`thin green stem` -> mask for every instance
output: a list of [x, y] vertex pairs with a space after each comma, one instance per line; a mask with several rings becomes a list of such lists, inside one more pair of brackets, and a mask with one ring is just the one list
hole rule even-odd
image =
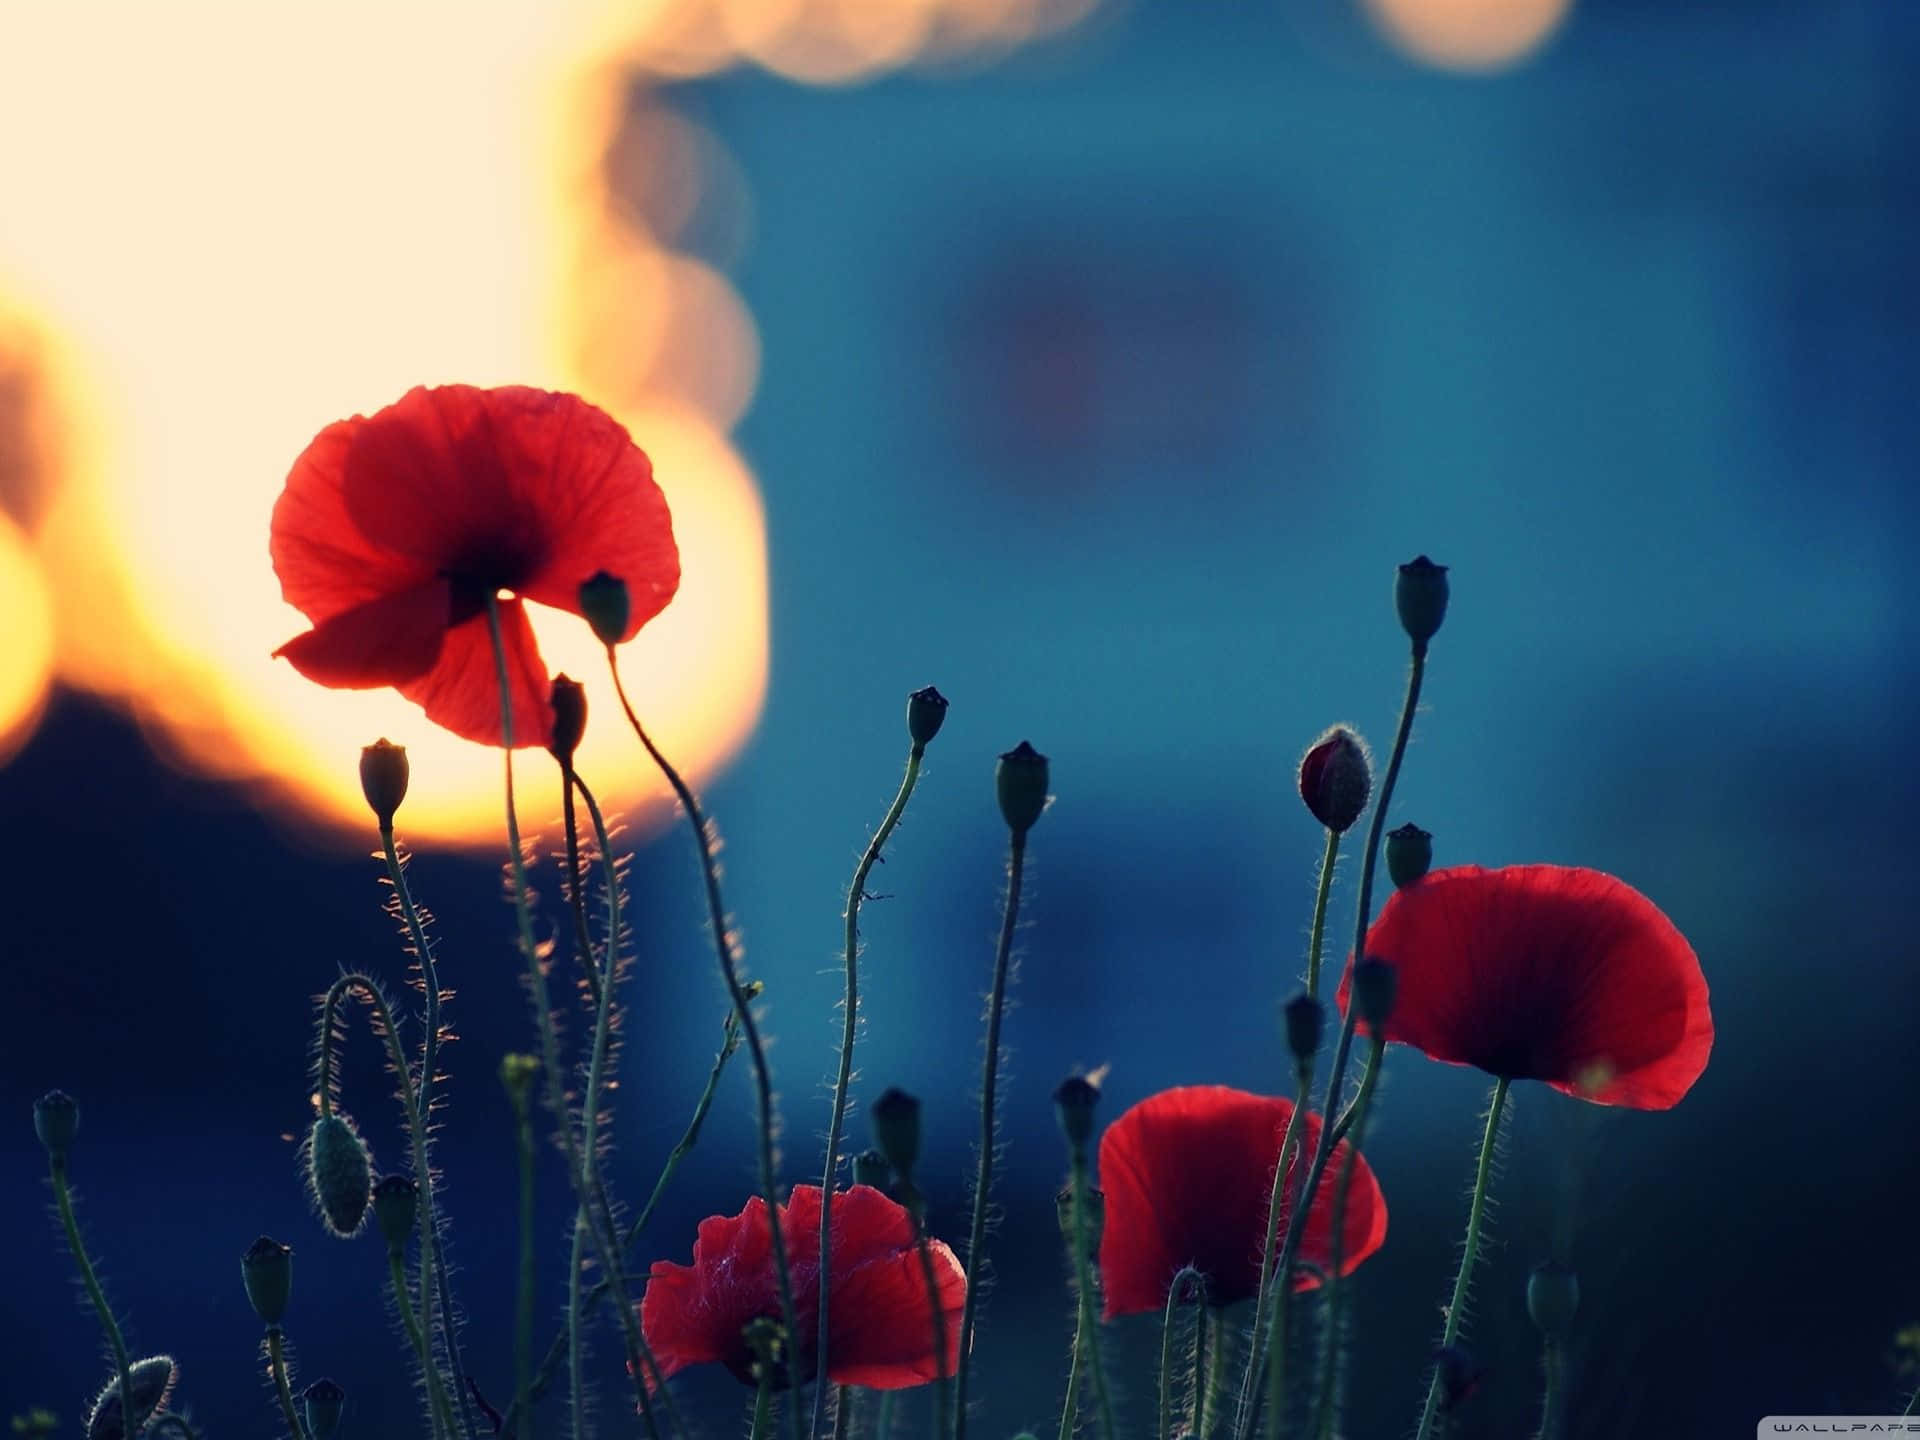
[[1196, 1303], [1199, 1307], [1195, 1327], [1195, 1346], [1193, 1370], [1193, 1432], [1196, 1440], [1207, 1440], [1214, 1422], [1215, 1398], [1225, 1375], [1227, 1347], [1221, 1310], [1207, 1305], [1204, 1292]]
[[1088, 1166], [1084, 1145], [1074, 1145], [1072, 1149], [1073, 1229], [1072, 1241], [1081, 1319], [1080, 1330], [1094, 1384], [1101, 1440], [1115, 1440], [1113, 1411], [1099, 1345], [1099, 1324], [1086, 1221]]
[[903, 814], [918, 779], [925, 746], [916, 742], [911, 746], [903, 780], [892, 803], [860, 859], [850, 885], [845, 915], [844, 958], [845, 989], [843, 1027], [821, 1186], [821, 1209], [818, 1252], [821, 1258], [818, 1301], [816, 1378], [810, 1434], [819, 1436], [829, 1367], [830, 1244], [832, 1211], [846, 1104], [858, 1027], [858, 987], [859, 913], [866, 896], [866, 881]]
[[586, 982], [592, 1007], [597, 1011], [601, 1002], [600, 982], [595, 968], [594, 951], [585, 908], [585, 886], [580, 857], [576, 807], [574, 797], [575, 775], [570, 761], [562, 758], [559, 762], [563, 783], [563, 816], [568, 872], [567, 891], [575, 926], [576, 962]]
[[66, 1240], [112, 1352], [118, 1377], [124, 1426], [131, 1427], [134, 1415], [129, 1361], [123, 1336], [108, 1303], [82, 1239], [73, 1207], [65, 1157], [53, 1155], [50, 1159], [50, 1178]]
[[[1276, 1306], [1275, 1293], [1286, 1294], [1290, 1272], [1276, 1262], [1282, 1216], [1287, 1213], [1287, 1180], [1300, 1144], [1312, 1082], [1311, 1060], [1296, 1062], [1296, 1100], [1283, 1138], [1271, 1185], [1267, 1225], [1262, 1253], [1264, 1258], [1249, 1341], [1247, 1362], [1235, 1415], [1235, 1436], [1250, 1435], [1263, 1365], [1270, 1376], [1285, 1357], [1273, 1355], [1267, 1341]], [[1323, 915], [1316, 915], [1316, 927], [1323, 923]]]
[[930, 1306], [935, 1347], [936, 1377], [932, 1387], [934, 1425], [931, 1433], [935, 1440], [944, 1440], [947, 1425], [946, 1406], [949, 1381], [947, 1318], [937, 1285], [929, 1238], [924, 1223], [924, 1197], [915, 1189], [906, 1196], [906, 1205], [919, 1258], [923, 1282]]
[[[615, 646], [607, 645], [607, 661], [616, 692], [631, 728], [678, 798], [693, 831], [700, 858], [719, 968], [746, 1042], [754, 1073], [757, 1105], [759, 1180], [767, 1216], [775, 1273], [790, 1358], [799, 1336], [786, 1241], [779, 1219], [781, 1212], [776, 1181], [774, 1097], [770, 1069], [746, 985], [741, 981], [729, 936], [712, 836], [696, 797], [677, 770], [652, 741], [629, 701], [619, 673]], [[790, 1440], [800, 1440], [801, 1428], [797, 1405], [785, 1406]]]
[[1345, 1225], [1350, 1194], [1359, 1161], [1365, 1127], [1385, 1045], [1384, 1036], [1376, 1033], [1371, 1039], [1371, 1051], [1354, 1108], [1355, 1117], [1348, 1149], [1334, 1193], [1329, 1263], [1324, 1288], [1325, 1339], [1313, 1431], [1318, 1440], [1331, 1440], [1338, 1404], [1338, 1360], [1345, 1343], [1340, 1308], [1343, 1293], [1342, 1276], [1345, 1247]]
[[508, 1086], [515, 1121], [518, 1179], [519, 1231], [518, 1279], [516, 1313], [516, 1396], [514, 1414], [522, 1420], [522, 1429], [514, 1431], [519, 1440], [534, 1440], [534, 1420], [530, 1411], [531, 1393], [531, 1355], [535, 1278], [535, 1218], [534, 1143], [531, 1114], [524, 1083]]
[[1063, 1403], [1058, 1440], [1072, 1440], [1078, 1425], [1079, 1393], [1085, 1353], [1081, 1332], [1085, 1317], [1076, 1306], [1076, 1321], [1069, 1375]]
[[[835, 1387], [834, 1419], [832, 1432], [833, 1440], [847, 1440], [851, 1434], [856, 1398], [859, 1392], [852, 1386], [840, 1385]], [[815, 1387], [821, 1391], [827, 1388], [823, 1382]]]
[[588, 1222], [584, 1210], [576, 1210], [570, 1250], [567, 1327], [567, 1343], [569, 1386], [569, 1411], [574, 1440], [584, 1440], [589, 1428], [585, 1399], [583, 1330], [586, 1317], [580, 1302], [581, 1281], [587, 1243]]
[[1174, 1406], [1174, 1343], [1181, 1310], [1191, 1288], [1198, 1285], [1200, 1298], [1195, 1300], [1195, 1344], [1201, 1346], [1204, 1325], [1200, 1317], [1204, 1299], [1204, 1279], [1200, 1272], [1188, 1266], [1176, 1273], [1169, 1287], [1165, 1306], [1160, 1357], [1159, 1422], [1157, 1433], [1161, 1440], [1174, 1440], [1173, 1414]]
[[[887, 1390], [879, 1393], [874, 1424], [874, 1440], [890, 1440], [891, 1425], [896, 1391]], [[935, 1431], [937, 1440], [940, 1432]]]
[[1326, 918], [1330, 894], [1342, 833], [1328, 827], [1318, 879], [1310, 936], [1306, 990], [1308, 995], [1317, 998], [1317, 990], [1322, 961]]
[[1544, 1338], [1543, 1351], [1544, 1388], [1541, 1425], [1538, 1434], [1538, 1440], [1559, 1440], [1564, 1426], [1564, 1344], [1558, 1337], [1550, 1335]]
[[765, 1440], [770, 1416], [771, 1396], [770, 1374], [763, 1373], [758, 1383], [753, 1413], [749, 1440]]
[[[285, 1359], [283, 1332], [279, 1326], [267, 1326], [265, 1334], [270, 1369], [285, 1424], [294, 1440], [308, 1440], [308, 1433], [294, 1407]], [[123, 1430], [130, 1431], [133, 1423], [132, 1418], [123, 1418]], [[400, 1294], [403, 1310], [407, 1305], [404, 1284], [401, 1284]], [[123, 1417], [132, 1417], [132, 1411], [126, 1408], [123, 1400]], [[438, 1434], [439, 1422], [436, 1411], [435, 1429]]]
[[[395, 1302], [426, 1379], [435, 1435], [453, 1435], [455, 1430], [446, 1393], [437, 1367], [434, 1363], [429, 1344], [409, 1294], [402, 1253], [396, 1248], [388, 1251], [389, 1271]], [[277, 1375], [281, 1382], [283, 1403], [291, 1417], [291, 1399], [286, 1390], [284, 1379]], [[269, 1348], [278, 1346], [276, 1331], [269, 1330]]]
[[981, 1134], [967, 1264], [969, 1282], [963, 1309], [954, 1412], [954, 1440], [964, 1440], [967, 1418], [967, 1394], [979, 1295], [985, 1280], [986, 1225], [995, 1157], [997, 1120], [996, 1097], [1001, 1032], [1013, 938], [1016, 931], [1023, 876], [1026, 834], [1023, 829], [1010, 831], [1007, 898], [996, 952], [992, 986], [989, 998], [982, 1085]]
[[[1497, 1147], [1498, 1130], [1510, 1082], [1503, 1076], [1496, 1081], [1488, 1111], [1472, 1197], [1461, 1262], [1448, 1308], [1441, 1344], [1442, 1349], [1453, 1344], [1458, 1336], [1477, 1253], [1494, 1154]], [[1437, 1365], [1432, 1376], [1418, 1433], [1419, 1440], [1429, 1440], [1442, 1390], [1442, 1373]]]

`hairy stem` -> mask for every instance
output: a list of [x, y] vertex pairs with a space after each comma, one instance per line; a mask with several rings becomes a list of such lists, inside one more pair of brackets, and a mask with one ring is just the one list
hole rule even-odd
[[1287, 1180], [1299, 1144], [1311, 1091], [1312, 1073], [1310, 1061], [1298, 1061], [1296, 1068], [1296, 1102], [1285, 1131], [1272, 1182], [1260, 1280], [1248, 1349], [1247, 1362], [1235, 1416], [1235, 1435], [1243, 1437], [1251, 1432], [1263, 1365], [1270, 1379], [1279, 1374], [1285, 1358], [1269, 1340], [1269, 1332], [1278, 1337], [1283, 1322], [1276, 1318], [1283, 1309], [1291, 1275], [1275, 1261], [1282, 1216], [1287, 1213]]
[[[426, 1336], [409, 1294], [402, 1253], [397, 1248], [388, 1250], [390, 1276], [395, 1302], [426, 1379], [435, 1435], [453, 1435], [455, 1431], [446, 1394]], [[291, 1400], [286, 1391], [284, 1379], [280, 1376], [283, 1402], [291, 1416]], [[277, 1348], [277, 1333], [269, 1330], [269, 1346]]]
[[1371, 1051], [1355, 1105], [1351, 1139], [1334, 1193], [1329, 1263], [1324, 1291], [1326, 1343], [1321, 1358], [1321, 1369], [1315, 1413], [1314, 1433], [1318, 1440], [1331, 1440], [1338, 1407], [1338, 1361], [1345, 1343], [1340, 1310], [1346, 1217], [1351, 1189], [1359, 1161], [1365, 1126], [1385, 1045], [1385, 1036], [1376, 1033], [1371, 1039]]
[[533, 1440], [534, 1426], [530, 1410], [531, 1392], [531, 1355], [535, 1278], [535, 1226], [534, 1143], [531, 1114], [524, 1084], [508, 1086], [515, 1117], [519, 1216], [515, 1359], [516, 1391], [514, 1411], [525, 1431], [512, 1432], [522, 1440]]
[[935, 1440], [944, 1440], [947, 1426], [946, 1406], [949, 1383], [947, 1317], [938, 1292], [929, 1239], [924, 1222], [925, 1205], [923, 1196], [916, 1190], [909, 1194], [907, 1208], [919, 1259], [923, 1282], [931, 1309], [936, 1361], [936, 1378], [932, 1386], [934, 1423], [931, 1433]]
[[1115, 1440], [1112, 1404], [1100, 1352], [1099, 1316], [1097, 1308], [1086, 1218], [1088, 1199], [1088, 1164], [1084, 1144], [1074, 1144], [1071, 1157], [1071, 1182], [1073, 1194], [1072, 1241], [1080, 1311], [1080, 1330], [1094, 1384], [1101, 1440]]
[[1310, 933], [1306, 993], [1316, 998], [1323, 953], [1326, 914], [1342, 833], [1328, 827], [1318, 879]]
[[108, 1303], [82, 1239], [73, 1207], [65, 1156], [50, 1156], [50, 1178], [59, 1215], [69, 1248], [112, 1353], [118, 1378], [124, 1427], [132, 1427], [134, 1415], [129, 1361], [123, 1335]]
[[[294, 1407], [285, 1359], [283, 1332], [279, 1326], [267, 1326], [265, 1336], [269, 1364], [284, 1422], [294, 1440], [308, 1440], [308, 1433]], [[132, 1411], [126, 1408], [123, 1400], [123, 1429], [132, 1426]], [[400, 1302], [404, 1310], [407, 1305], [404, 1284], [399, 1284]], [[435, 1416], [435, 1433], [439, 1434], [440, 1418], [437, 1410]]]

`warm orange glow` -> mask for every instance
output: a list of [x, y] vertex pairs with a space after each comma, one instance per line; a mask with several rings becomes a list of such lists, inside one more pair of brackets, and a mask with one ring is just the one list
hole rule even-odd
[[1366, 0], [1367, 7], [1382, 32], [1403, 50], [1418, 60], [1450, 69], [1481, 71], [1503, 68], [1524, 59], [1542, 45], [1571, 8], [1572, 0]]
[[6, 617], [6, 637], [0, 648], [0, 763], [5, 761], [30, 732], [46, 692], [53, 656], [52, 608], [41, 570], [23, 532], [0, 512], [0, 614]]

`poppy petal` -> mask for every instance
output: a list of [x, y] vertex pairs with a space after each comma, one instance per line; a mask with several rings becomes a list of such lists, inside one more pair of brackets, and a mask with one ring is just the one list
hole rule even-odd
[[[425, 675], [397, 687], [402, 695], [423, 707], [429, 719], [461, 737], [492, 746], [504, 745], [499, 684], [488, 620], [483, 612], [446, 631], [438, 660]], [[522, 602], [512, 599], [498, 604], [512, 698], [515, 748], [546, 744], [550, 681]]]
[[755, 1317], [778, 1314], [778, 1293], [771, 1262], [771, 1246], [764, 1201], [754, 1196], [738, 1216], [706, 1218], [698, 1227], [691, 1266], [655, 1260], [640, 1308], [643, 1332], [664, 1379], [689, 1366], [705, 1363], [723, 1363], [744, 1383], [752, 1383], [752, 1358], [741, 1331]]
[[441, 654], [451, 602], [450, 586], [438, 579], [391, 594], [381, 595], [334, 614], [282, 646], [274, 655], [288, 659], [303, 676], [329, 687], [361, 689], [404, 684], [418, 679], [433, 669]]
[[[909, 1248], [836, 1274], [830, 1300], [829, 1380], [881, 1390], [904, 1388], [938, 1380], [942, 1372], [925, 1278], [917, 1248]], [[966, 1286], [965, 1274], [952, 1250], [940, 1241], [929, 1241], [929, 1255], [944, 1321], [945, 1375], [957, 1374]]]

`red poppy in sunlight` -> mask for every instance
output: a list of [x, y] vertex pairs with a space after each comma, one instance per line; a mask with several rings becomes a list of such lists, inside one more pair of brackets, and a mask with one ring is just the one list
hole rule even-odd
[[[1667, 1109], [1680, 1099], [1704, 1070], [1714, 1040], [1707, 986], [1696, 954], [1668, 918], [1647, 898], [1614, 877], [1590, 869], [1530, 865], [1491, 870], [1470, 866], [1438, 870], [1392, 896], [1366, 937], [1367, 954], [1392, 964], [1398, 981], [1386, 1038], [1413, 1045], [1437, 1060], [1474, 1066], [1508, 1080], [1533, 1079], [1592, 1102], [1646, 1109]], [[1349, 980], [1343, 980], [1338, 997], [1344, 1010]]]
[[548, 676], [521, 601], [530, 600], [579, 614], [579, 585], [600, 570], [624, 579], [632, 601], [626, 639], [670, 603], [679, 583], [679, 560], [668, 509], [646, 457], [616, 420], [577, 397], [522, 387], [414, 388], [390, 407], [329, 425], [296, 460], [272, 516], [270, 551], [286, 599], [315, 624], [276, 651], [310, 679], [336, 688], [394, 687], [443, 727], [471, 740], [498, 745], [505, 739], [487, 612], [488, 599], [511, 591], [499, 608], [512, 695], [515, 745], [544, 745], [549, 737]]
[[[1207, 1276], [1209, 1304], [1224, 1306], [1258, 1294], [1273, 1177], [1294, 1104], [1285, 1098], [1262, 1096], [1221, 1086], [1191, 1086], [1164, 1091], [1128, 1109], [1105, 1131], [1099, 1150], [1099, 1173], [1106, 1200], [1100, 1259], [1106, 1318], [1163, 1309], [1173, 1277], [1190, 1265]], [[1384, 1243], [1388, 1214], [1378, 1182], [1362, 1156], [1356, 1166], [1345, 1218], [1342, 1273], [1349, 1273]], [[1333, 1185], [1331, 1179], [1317, 1193], [1298, 1252], [1300, 1259], [1324, 1270], [1331, 1264]], [[1288, 1190], [1305, 1178], [1300, 1157], [1319, 1143], [1320, 1118], [1307, 1115]], [[1336, 1148], [1329, 1177], [1338, 1177], [1348, 1149], [1344, 1142]], [[1296, 1280], [1297, 1290], [1320, 1283], [1310, 1271]]]
[[[873, 1187], [857, 1185], [837, 1195], [832, 1218], [828, 1380], [884, 1390], [920, 1385], [940, 1377], [933, 1318], [910, 1218], [904, 1208]], [[699, 1225], [691, 1266], [656, 1260], [640, 1309], [643, 1331], [663, 1379], [693, 1365], [718, 1362], [744, 1383], [754, 1384], [751, 1352], [741, 1332], [751, 1320], [781, 1316], [765, 1202], [756, 1195], [736, 1217], [711, 1216]], [[802, 1383], [812, 1379], [817, 1353], [821, 1189], [798, 1184], [780, 1214], [789, 1261]], [[966, 1279], [958, 1260], [943, 1242], [929, 1242], [939, 1302], [945, 1317], [947, 1375], [957, 1368]]]

